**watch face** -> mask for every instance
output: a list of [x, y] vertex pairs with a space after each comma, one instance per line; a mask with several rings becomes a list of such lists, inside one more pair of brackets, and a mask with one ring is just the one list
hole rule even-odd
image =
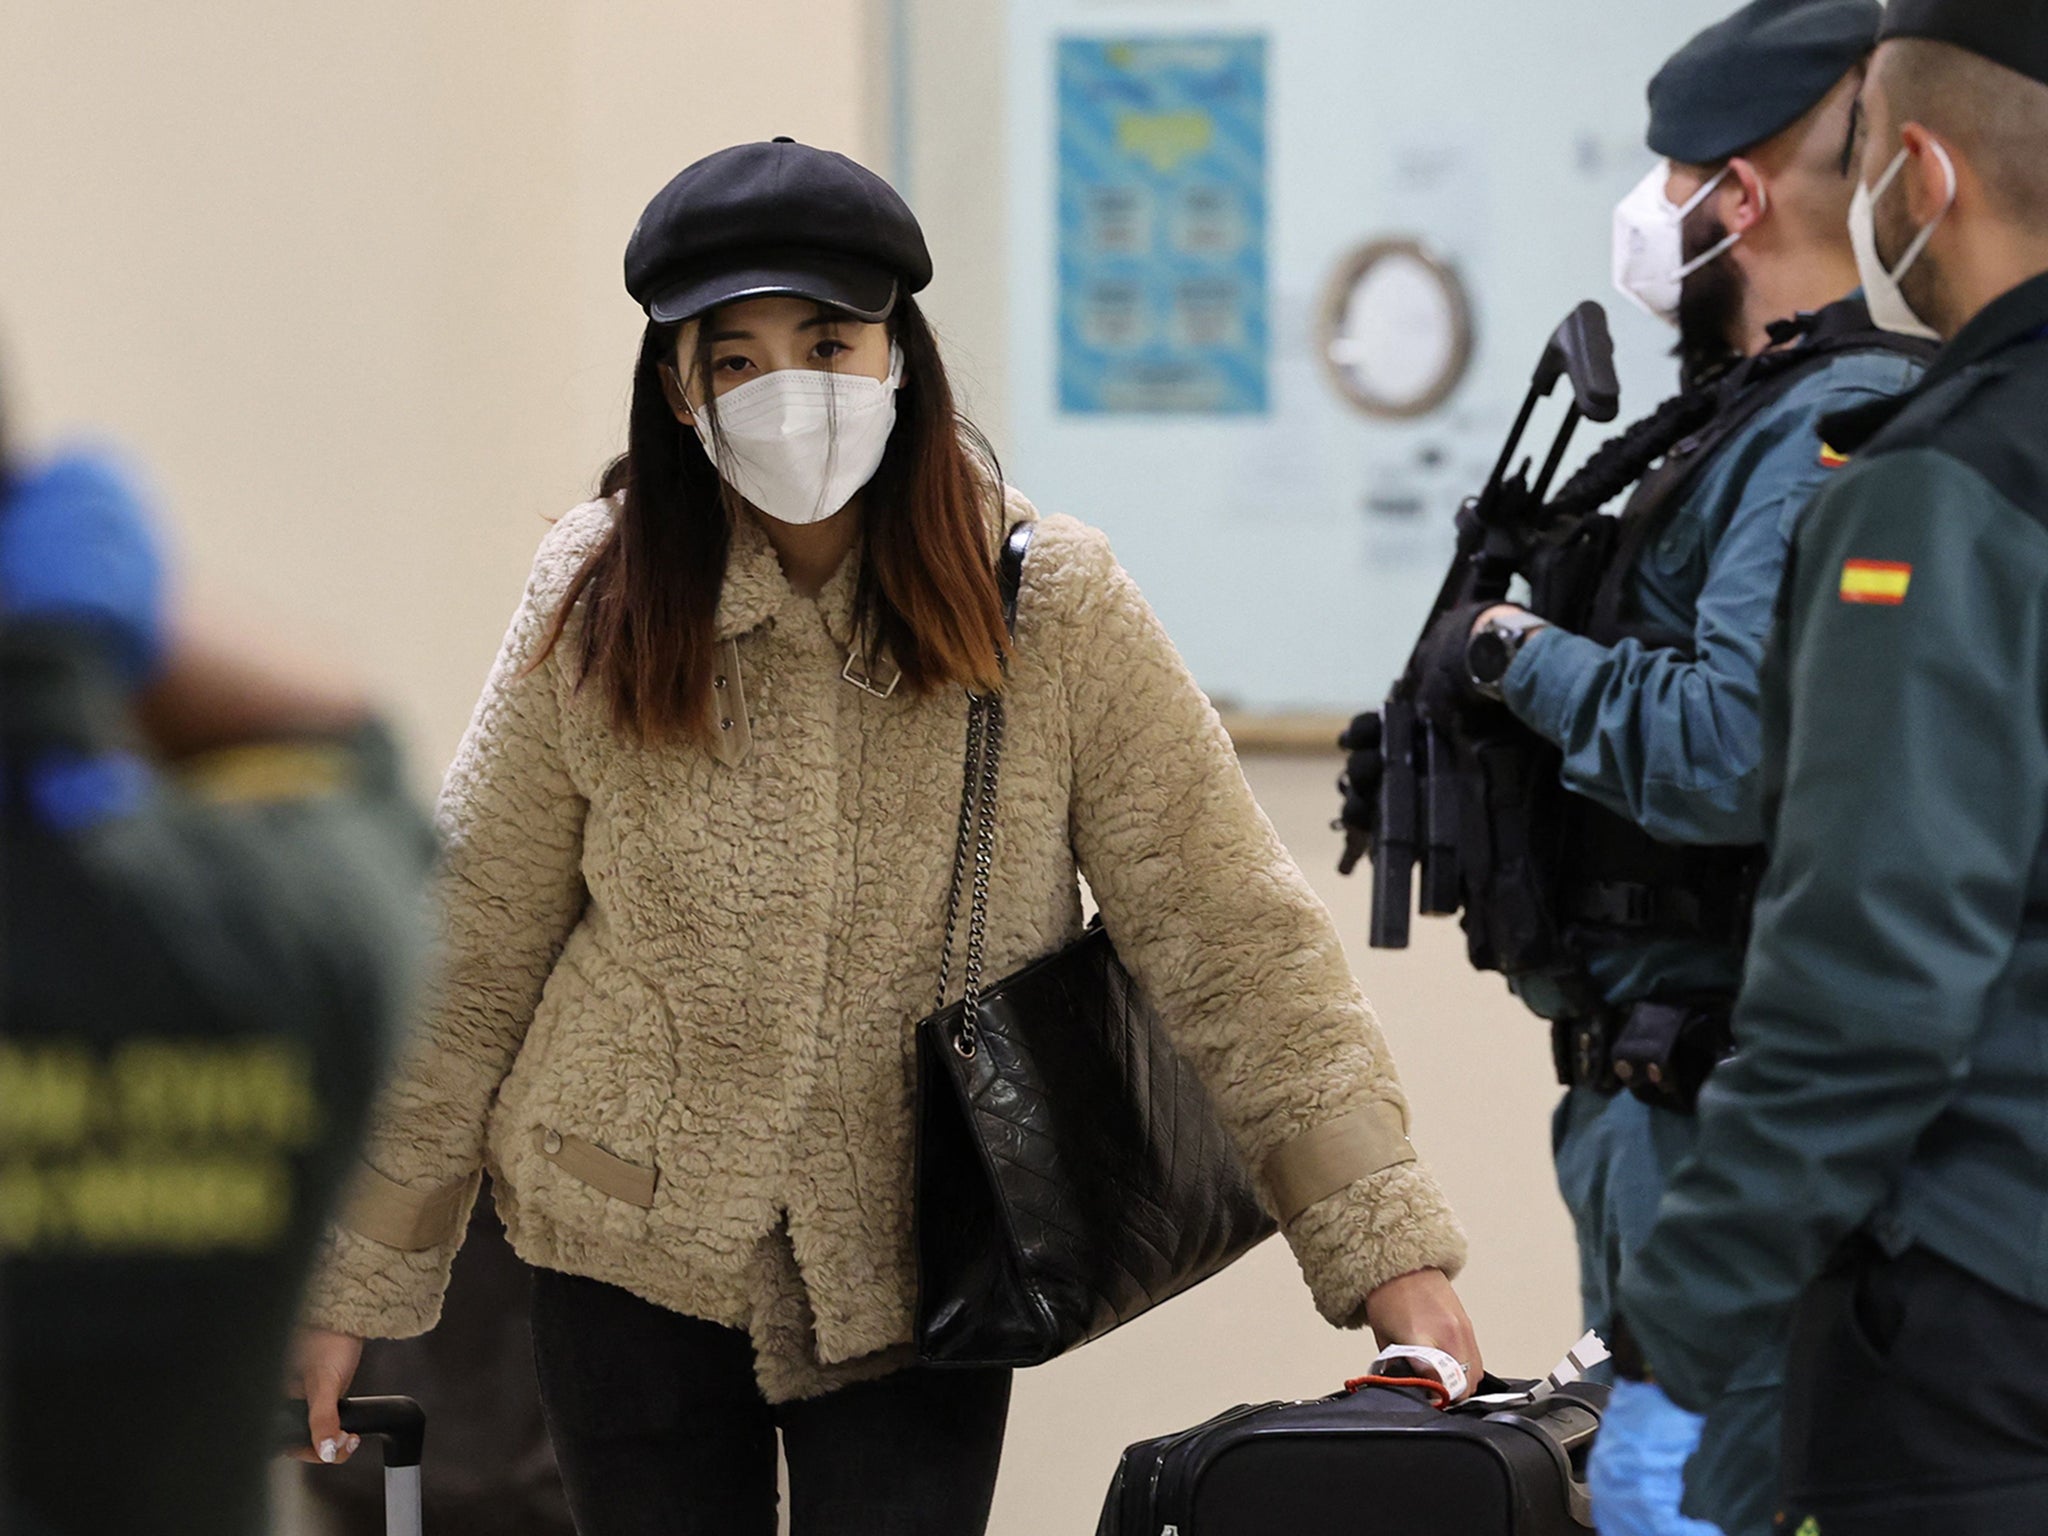
[[1475, 681], [1485, 685], [1497, 685], [1504, 679], [1513, 659], [1513, 649], [1507, 636], [1489, 628], [1473, 638], [1468, 647], [1467, 657], [1469, 669]]

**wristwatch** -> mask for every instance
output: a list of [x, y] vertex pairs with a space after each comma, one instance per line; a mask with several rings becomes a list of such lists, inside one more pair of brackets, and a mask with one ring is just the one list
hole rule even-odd
[[1466, 654], [1467, 666], [1474, 688], [1485, 697], [1498, 701], [1503, 698], [1503, 683], [1515, 658], [1530, 636], [1547, 626], [1547, 622], [1524, 610], [1512, 609], [1489, 620], [1470, 639]]

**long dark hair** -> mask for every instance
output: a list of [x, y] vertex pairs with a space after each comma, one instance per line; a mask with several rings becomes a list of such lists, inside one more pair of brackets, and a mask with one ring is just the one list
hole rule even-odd
[[[541, 664], [561, 640], [579, 601], [585, 604], [578, 654], [581, 682], [604, 688], [614, 728], [640, 742], [712, 741], [715, 619], [729, 554], [732, 518], [745, 514], [692, 428], [678, 423], [663, 388], [662, 369], [675, 360], [677, 325], [651, 324], [645, 329], [635, 372], [626, 452], [603, 472], [598, 494], [624, 497], [614, 527], [571, 582], [533, 666]], [[925, 694], [949, 685], [981, 690], [999, 689], [1008, 645], [993, 564], [992, 518], [1003, 497], [1000, 472], [987, 440], [958, 413], [933, 332], [913, 300], [905, 296], [888, 323], [907, 367], [896, 423], [877, 473], [864, 489], [853, 619], [870, 655], [886, 648], [908, 689]], [[708, 382], [709, 323], [700, 326], [694, 378]], [[699, 396], [715, 412], [708, 386]]]

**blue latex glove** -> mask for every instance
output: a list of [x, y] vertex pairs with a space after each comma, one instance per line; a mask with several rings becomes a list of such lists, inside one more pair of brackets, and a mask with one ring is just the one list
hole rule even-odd
[[59, 835], [75, 835], [135, 813], [143, 804], [152, 783], [151, 770], [143, 760], [129, 753], [110, 753], [94, 756], [51, 752], [32, 763], [26, 777], [28, 801], [39, 823]]
[[1678, 1407], [1654, 1384], [1621, 1380], [1615, 1385], [1596, 1440], [1588, 1475], [1596, 1528], [1601, 1536], [1724, 1536], [1719, 1526], [1680, 1514], [1685, 1465], [1700, 1445], [1703, 1418]]
[[0, 502], [0, 614], [79, 623], [103, 635], [111, 658], [132, 685], [145, 682], [159, 663], [163, 646], [164, 602], [163, 564], [145, 498], [133, 475], [111, 453], [73, 450], [19, 476]]

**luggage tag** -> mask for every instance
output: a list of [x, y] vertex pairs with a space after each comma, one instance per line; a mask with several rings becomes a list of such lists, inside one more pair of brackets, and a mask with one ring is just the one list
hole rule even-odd
[[1366, 1375], [1345, 1382], [1347, 1394], [1370, 1385], [1429, 1390], [1441, 1409], [1526, 1407], [1555, 1393], [1558, 1389], [1583, 1379], [1590, 1371], [1612, 1357], [1597, 1332], [1589, 1331], [1577, 1341], [1548, 1376], [1528, 1389], [1476, 1394], [1460, 1401], [1470, 1382], [1465, 1366], [1447, 1353], [1429, 1346], [1390, 1346], [1375, 1357]]
[[1446, 1352], [1429, 1346], [1389, 1346], [1373, 1359], [1361, 1383], [1381, 1385], [1421, 1386], [1433, 1392], [1447, 1393], [1442, 1406], [1457, 1402], [1465, 1395], [1469, 1382], [1466, 1367]]
[[1524, 1406], [1550, 1396], [1560, 1388], [1583, 1379], [1590, 1371], [1611, 1358], [1608, 1348], [1597, 1332], [1588, 1330], [1572, 1347], [1547, 1377], [1529, 1390], [1478, 1395], [1468, 1400], [1470, 1404], [1492, 1407]]

